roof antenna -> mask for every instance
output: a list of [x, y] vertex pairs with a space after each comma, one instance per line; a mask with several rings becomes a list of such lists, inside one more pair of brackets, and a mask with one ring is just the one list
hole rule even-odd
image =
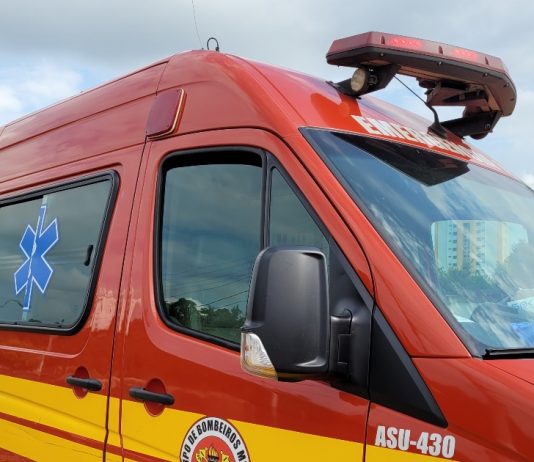
[[432, 111], [434, 118], [434, 122], [427, 128], [431, 131], [442, 138], [447, 139], [446, 129], [441, 125], [437, 111], [406, 84], [396, 76], [394, 78], [399, 82], [425, 104], [426, 107]]
[[214, 40], [216, 44], [215, 49], [216, 52], [219, 52], [220, 50], [219, 44], [218, 40], [214, 37], [210, 37], [207, 42], [207, 50], [210, 50], [210, 41]]
[[197, 38], [199, 42], [200, 46], [200, 49], [204, 50], [204, 48], [202, 46], [202, 42], [200, 37], [198, 25], [196, 16], [196, 12], [194, 0], [191, 0], [193, 12], [193, 15], [195, 27]]

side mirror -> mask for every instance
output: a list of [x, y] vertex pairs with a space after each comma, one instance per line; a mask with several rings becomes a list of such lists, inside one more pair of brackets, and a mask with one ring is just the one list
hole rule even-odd
[[292, 381], [321, 376], [328, 374], [330, 319], [329, 309], [326, 258], [317, 248], [296, 247], [271, 247], [262, 251], [256, 259], [250, 289], [245, 323], [242, 329], [241, 354], [241, 362], [243, 369], [252, 374], [281, 380]]

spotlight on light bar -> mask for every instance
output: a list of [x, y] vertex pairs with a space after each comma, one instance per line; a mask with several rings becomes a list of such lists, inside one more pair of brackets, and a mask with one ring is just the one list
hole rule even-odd
[[[464, 113], [462, 118], [441, 123], [459, 136], [470, 135], [477, 138], [483, 137], [491, 131], [501, 116], [508, 116], [513, 112], [516, 102], [516, 88], [503, 62], [497, 57], [459, 47], [421, 39], [377, 32], [369, 32], [334, 41], [326, 56], [328, 64], [364, 69], [356, 72], [350, 83], [350, 89], [347, 93], [357, 96], [384, 88], [392, 78], [391, 70], [399, 74], [415, 77], [421, 86], [426, 89], [427, 103], [431, 106], [457, 106], [464, 107]], [[376, 83], [366, 81], [364, 77], [374, 75], [380, 76]], [[340, 85], [341, 90], [349, 88], [343, 81]], [[352, 81], [359, 83], [353, 88]]]

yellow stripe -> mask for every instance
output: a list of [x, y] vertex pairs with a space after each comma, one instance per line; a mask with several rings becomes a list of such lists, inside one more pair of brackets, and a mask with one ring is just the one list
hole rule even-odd
[[1, 447], [11, 452], [35, 461], [46, 462], [70, 461], [83, 462], [93, 462], [102, 460], [102, 451], [80, 444], [69, 441], [59, 437], [8, 421], [0, 419], [0, 443]]
[[106, 462], [138, 462], [134, 460], [126, 458], [123, 459], [122, 456], [114, 454], [108, 453], [106, 455]]
[[166, 460], [176, 460], [181, 447], [182, 441], [191, 425], [203, 416], [198, 414], [167, 409], [158, 417], [151, 417], [146, 411], [143, 404], [130, 401], [122, 401], [122, 421], [123, 442], [125, 449], [149, 455]]
[[363, 457], [363, 444], [354, 442], [285, 430], [242, 422], [232, 421], [240, 433], [247, 446], [251, 460], [257, 462], [288, 461], [286, 462], [304, 461], [308, 462], [315, 461], [319, 462], [332, 461], [361, 461]]
[[123, 462], [122, 456], [108, 453], [107, 455], [106, 453], [106, 462]]
[[[69, 388], [0, 375], [0, 412], [100, 442], [104, 440], [106, 399], [104, 395], [89, 393], [84, 399], [78, 399]], [[331, 460], [361, 460], [363, 456], [363, 443], [325, 437], [232, 420], [247, 446], [250, 458], [255, 462], [261, 462], [305, 460], [309, 462]], [[177, 460], [184, 437], [191, 426], [204, 415], [168, 409], [159, 417], [150, 417], [141, 403], [123, 401], [123, 418], [124, 444], [126, 449], [167, 460]], [[15, 423], [0, 419], [0, 447], [30, 459], [42, 461], [75, 460], [80, 462], [102, 460], [102, 454], [100, 450]], [[366, 461], [371, 462], [418, 462], [442, 460], [446, 459], [373, 446], [367, 446]], [[121, 448], [120, 429], [120, 399], [110, 398], [110, 407], [108, 444]], [[122, 460], [120, 456], [108, 454], [107, 461], [118, 462]]]
[[366, 449], [366, 462], [420, 462], [445, 460], [451, 462], [457, 462], [457, 461], [450, 459], [413, 453], [397, 450], [368, 445]]
[[7, 414], [90, 438], [99, 441], [103, 441], [105, 433], [105, 415], [107, 403], [107, 397], [96, 393], [89, 393], [82, 399], [77, 398], [71, 389], [7, 376], [0, 375], [0, 411]]
[[[107, 397], [99, 394], [90, 393], [82, 399], [77, 398], [71, 389], [18, 378], [0, 375], [0, 412], [23, 419], [94, 440], [103, 443], [105, 435], [105, 424]], [[75, 460], [71, 458], [62, 459], [59, 454], [70, 451], [88, 451], [91, 455], [95, 450], [101, 459], [101, 451], [43, 432], [2, 420], [0, 420], [1, 425], [12, 430], [6, 434], [0, 433], [0, 446], [18, 454], [24, 455], [22, 451], [28, 451], [27, 443], [21, 446], [20, 431], [34, 435], [36, 442], [36, 447], [46, 451], [48, 455], [56, 457], [55, 460]]]
[[[293, 462], [297, 461], [316, 462], [321, 462], [333, 460], [363, 460], [363, 444], [360, 443], [325, 437], [233, 420], [231, 422], [240, 433], [247, 447], [250, 459], [255, 462]], [[141, 404], [125, 400], [123, 404], [123, 441], [126, 449], [167, 460], [177, 460], [184, 439], [191, 425], [204, 416], [200, 414], [167, 409], [159, 417], [150, 417]]]

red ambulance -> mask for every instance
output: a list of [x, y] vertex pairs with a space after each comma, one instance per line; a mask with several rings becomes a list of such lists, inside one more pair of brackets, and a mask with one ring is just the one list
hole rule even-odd
[[[194, 51], [177, 55], [0, 128], [0, 461], [98, 461], [262, 462], [303, 461], [534, 461], [534, 192], [465, 140], [484, 137], [515, 108], [516, 89], [500, 59], [482, 53], [414, 38], [372, 32], [335, 41], [327, 54], [328, 63], [347, 68], [347, 80], [335, 83], [214, 51]], [[368, 94], [386, 87], [397, 74], [414, 77], [425, 90], [427, 107], [457, 106], [463, 114], [455, 120], [426, 120]]]

